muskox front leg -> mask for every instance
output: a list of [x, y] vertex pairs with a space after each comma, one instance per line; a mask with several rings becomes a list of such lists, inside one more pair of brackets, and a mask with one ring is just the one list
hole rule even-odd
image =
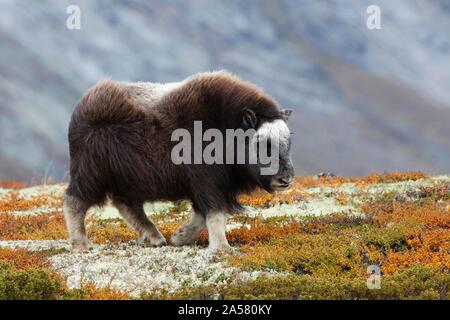
[[63, 209], [65, 220], [69, 235], [69, 240], [72, 246], [72, 252], [79, 252], [86, 251], [90, 249], [91, 245], [86, 233], [85, 224], [85, 217], [88, 210], [90, 206], [77, 197], [70, 195], [66, 193], [64, 197]]
[[226, 228], [227, 218], [226, 214], [221, 212], [211, 212], [206, 215], [206, 225], [208, 230], [209, 242], [209, 249], [212, 251], [229, 251], [231, 248], [227, 241], [225, 231], [226, 233]]
[[198, 212], [194, 212], [190, 221], [184, 224], [175, 232], [171, 238], [171, 243], [176, 246], [189, 245], [194, 243], [199, 235], [206, 227], [206, 223], [204, 215]]
[[130, 206], [120, 202], [114, 201], [114, 204], [119, 211], [121, 215], [128, 224], [138, 232], [139, 236], [139, 242], [145, 245], [156, 246], [162, 246], [167, 244], [167, 242], [155, 225], [147, 216], [145, 212], [142, 204]]

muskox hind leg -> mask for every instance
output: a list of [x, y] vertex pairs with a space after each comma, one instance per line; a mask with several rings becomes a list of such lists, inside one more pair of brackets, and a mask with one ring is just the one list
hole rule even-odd
[[143, 204], [135, 205], [130, 206], [120, 202], [114, 200], [114, 204], [119, 211], [121, 215], [127, 223], [139, 233], [139, 242], [145, 245], [156, 246], [162, 246], [167, 244], [167, 242], [155, 225], [147, 216], [143, 208]]
[[189, 245], [194, 243], [199, 235], [206, 227], [206, 223], [204, 215], [198, 212], [194, 211], [194, 212], [190, 221], [184, 224], [175, 232], [171, 238], [171, 243], [176, 246]]
[[225, 231], [226, 233], [227, 214], [220, 212], [211, 212], [206, 215], [206, 225], [208, 230], [209, 244], [209, 249], [212, 251], [229, 251], [231, 248], [226, 238]]
[[66, 193], [64, 197], [63, 209], [65, 220], [69, 235], [69, 240], [72, 246], [72, 252], [80, 252], [89, 250], [92, 247], [86, 233], [85, 224], [85, 217], [88, 210], [90, 206], [77, 197], [70, 195]]

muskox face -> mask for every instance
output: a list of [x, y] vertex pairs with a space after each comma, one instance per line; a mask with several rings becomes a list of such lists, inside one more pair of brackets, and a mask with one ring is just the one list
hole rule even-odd
[[[279, 191], [286, 189], [294, 180], [295, 175], [290, 155], [291, 145], [291, 133], [287, 125], [287, 121], [292, 111], [288, 109], [282, 109], [282, 119], [279, 119], [262, 123], [256, 131], [255, 138], [252, 143], [256, 144], [257, 154], [257, 163], [251, 170], [261, 186], [268, 192]], [[262, 154], [259, 151], [264, 148]], [[261, 155], [267, 154], [267, 157]]]

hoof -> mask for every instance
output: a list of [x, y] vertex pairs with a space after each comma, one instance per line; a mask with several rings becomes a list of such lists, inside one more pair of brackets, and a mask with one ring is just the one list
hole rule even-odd
[[71, 250], [72, 253], [81, 253], [86, 252], [92, 249], [93, 246], [92, 245], [89, 240], [85, 239], [86, 240], [78, 241], [72, 241], [71, 244], [72, 245]]
[[144, 235], [138, 240], [138, 244], [148, 247], [157, 247], [166, 246], [167, 244], [167, 242], [165, 238], [161, 236], [159, 237], [155, 237]]
[[211, 253], [218, 254], [226, 254], [230, 253], [235, 249], [228, 244], [223, 244], [219, 246], [209, 246], [208, 249]]
[[182, 228], [175, 232], [172, 237], [171, 236], [170, 242], [172, 245], [177, 246], [190, 245], [194, 243], [197, 237], [193, 237], [187, 230]]

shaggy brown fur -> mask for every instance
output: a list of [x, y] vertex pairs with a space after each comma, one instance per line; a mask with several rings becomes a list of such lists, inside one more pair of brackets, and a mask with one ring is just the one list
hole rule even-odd
[[71, 178], [68, 193], [76, 196], [91, 205], [102, 203], [108, 195], [128, 204], [133, 204], [160, 199], [173, 200], [186, 198], [192, 200], [194, 207], [204, 214], [212, 210], [221, 210], [232, 211], [240, 208], [235, 197], [240, 193], [260, 186], [260, 182], [251, 177], [243, 166], [219, 165], [174, 165], [170, 157], [172, 148], [176, 143], [171, 141], [171, 134], [175, 129], [185, 128], [193, 132], [193, 124], [196, 119], [202, 121], [204, 130], [215, 127], [225, 132], [226, 128], [246, 128], [242, 120], [246, 109], [252, 110], [256, 116], [256, 129], [264, 122], [282, 118], [277, 104], [253, 85], [227, 74], [219, 73], [194, 77], [177, 89], [165, 96], [157, 105], [150, 109], [144, 109], [134, 104], [125, 86], [119, 83], [109, 81], [101, 82], [87, 92], [74, 111], [69, 129], [70, 163], [70, 172]]
[[[194, 120], [202, 121], [203, 130], [215, 127], [224, 133], [227, 128], [238, 129], [259, 128], [262, 123], [284, 118], [281, 110], [274, 101], [255, 86], [224, 72], [197, 75], [189, 78], [149, 106], [140, 104], [142, 92], [124, 83], [105, 81], [94, 86], [82, 97], [72, 116], [68, 133], [70, 152], [70, 183], [65, 196], [83, 203], [85, 207], [101, 204], [109, 197], [117, 204], [122, 204], [138, 216], [142, 216], [142, 205], [145, 201], [190, 199], [197, 213], [205, 217], [212, 212], [232, 213], [240, 209], [237, 199], [237, 194], [250, 191], [257, 187], [269, 188], [266, 178], [257, 176], [244, 165], [206, 165], [172, 164], [171, 151], [176, 142], [171, 141], [172, 132], [181, 127], [193, 132]], [[156, 227], [146, 224], [147, 234], [158, 237]], [[84, 219], [84, 211], [79, 218]], [[140, 221], [130, 221], [132, 225]]]

